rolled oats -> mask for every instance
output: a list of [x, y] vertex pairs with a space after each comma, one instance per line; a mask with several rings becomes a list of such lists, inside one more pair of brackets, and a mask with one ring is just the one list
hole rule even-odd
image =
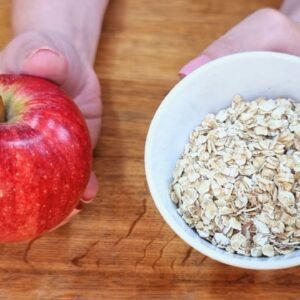
[[290, 99], [279, 98], [275, 100], [260, 97], [248, 103], [239, 96], [233, 98], [231, 107], [219, 111], [216, 115], [208, 114], [197, 128], [190, 134], [190, 142], [186, 147], [181, 158], [177, 161], [170, 190], [171, 199], [178, 207], [178, 212], [190, 227], [194, 228], [202, 238], [206, 239], [218, 247], [222, 248], [231, 253], [237, 253], [243, 255], [257, 257], [264, 256], [271, 257], [277, 255], [290, 253], [300, 247], [300, 104]]

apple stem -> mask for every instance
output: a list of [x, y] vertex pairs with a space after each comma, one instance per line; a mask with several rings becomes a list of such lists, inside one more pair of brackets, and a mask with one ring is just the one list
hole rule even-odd
[[5, 111], [4, 102], [1, 96], [0, 97], [0, 123], [3, 122], [5, 122]]

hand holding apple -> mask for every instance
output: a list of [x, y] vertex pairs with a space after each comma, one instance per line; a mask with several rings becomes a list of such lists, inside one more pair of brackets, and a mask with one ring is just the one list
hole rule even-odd
[[57, 226], [66, 219], [76, 206], [83, 194], [89, 179], [91, 169], [92, 149], [87, 127], [82, 115], [74, 103], [69, 99], [65, 93], [54, 84], [39, 78], [27, 76], [0, 75], [0, 198], [0, 242], [6, 242], [28, 240]]
[[[63, 153], [72, 143], [73, 137], [75, 145], [78, 141], [78, 135], [72, 136], [73, 129], [79, 124], [72, 126], [72, 114], [75, 118], [77, 109], [66, 97], [59, 93], [56, 86], [56, 92], [50, 92], [51, 88], [45, 82], [45, 91], [49, 88], [48, 92], [59, 101], [53, 105], [46, 101], [47, 107], [32, 100], [39, 94], [39, 87], [44, 86], [43, 82], [30, 87], [24, 88], [23, 84], [34, 84], [30, 81], [21, 79], [9, 80], [5, 79], [5, 84], [0, 84], [0, 94], [5, 105], [5, 118], [10, 123], [3, 123], [4, 113], [1, 125], [6, 130], [13, 127], [12, 134], [2, 132], [6, 147], [0, 147], [0, 168], [4, 159], [8, 161], [10, 146], [15, 147], [18, 155], [11, 166], [5, 164], [6, 175], [0, 170], [0, 197], [7, 197], [8, 202], [0, 200], [0, 230], [5, 229], [0, 235], [0, 241], [11, 241], [28, 239], [56, 226], [60, 226], [68, 220], [80, 207], [77, 197], [81, 197], [84, 202], [89, 201], [95, 197], [98, 189], [98, 181], [93, 172], [85, 179], [85, 173], [88, 168], [85, 164], [87, 159], [79, 162], [85, 150], [81, 149], [75, 156], [75, 147], [67, 158]], [[57, 0], [50, 1], [22, 0], [13, 0], [12, 5], [12, 28], [15, 36], [0, 54], [0, 74], [26, 74], [44, 78], [54, 82], [64, 90], [75, 102], [84, 117], [91, 140], [92, 148], [96, 145], [100, 129], [101, 114], [102, 106], [100, 96], [100, 85], [93, 68], [102, 21], [108, 0], [102, 0], [79, 1], [76, 5], [70, 0], [65, 1]], [[63, 144], [57, 143], [51, 144], [51, 139], [42, 139], [43, 135], [37, 130], [30, 131], [35, 126], [42, 126], [51, 125], [44, 131], [53, 136], [54, 140], [65, 137], [66, 130], [50, 129], [53, 124], [56, 125], [63, 121], [62, 128], [68, 125], [70, 130], [70, 139]], [[24, 124], [16, 126], [15, 120], [10, 117], [19, 115], [20, 121], [23, 117], [28, 116], [29, 112], [44, 118], [34, 117], [30, 126], [26, 127], [30, 132], [25, 144], [24, 139], [18, 144], [17, 140], [24, 134]], [[11, 82], [18, 83], [15, 96], [11, 97], [6, 88]], [[56, 106], [64, 108], [60, 119], [58, 111], [55, 116], [48, 112]], [[38, 161], [35, 151], [40, 155], [44, 151], [44, 160]], [[68, 124], [67, 106], [70, 108], [70, 123]], [[23, 144], [25, 148], [31, 146], [31, 151], [21, 151]], [[27, 159], [32, 161], [35, 167], [25, 164]], [[46, 109], [42, 114], [37, 113], [40, 108]], [[68, 163], [67, 159], [73, 159], [74, 165]], [[33, 146], [36, 142], [43, 148]], [[21, 196], [23, 192], [27, 194], [28, 198]], [[25, 96], [19, 97], [23, 92], [27, 92]], [[35, 169], [40, 169], [39, 173], [34, 173]], [[21, 201], [15, 202], [17, 195]], [[33, 201], [37, 202], [37, 207], [33, 206]], [[51, 116], [54, 120], [47, 123]], [[24, 159], [23, 170], [20, 166]], [[42, 186], [46, 192], [42, 195]], [[50, 164], [46, 166], [46, 158]], [[81, 140], [87, 140], [83, 135]], [[50, 159], [54, 159], [53, 166]], [[18, 181], [18, 185], [11, 182]], [[58, 198], [53, 197], [56, 192]], [[63, 189], [59, 194], [58, 189]], [[37, 93], [33, 92], [37, 87]], [[40, 97], [44, 99], [45, 94]], [[1, 85], [3, 90], [1, 95]]]
[[[86, 121], [91, 139], [93, 149], [98, 139], [100, 129], [102, 105], [100, 95], [100, 88], [99, 81], [92, 67], [92, 65], [74, 46], [68, 39], [58, 34], [50, 32], [27, 31], [16, 36], [3, 50], [0, 55], [0, 73], [5, 74], [27, 74], [45, 78], [54, 82], [57, 84], [70, 95], [81, 111]], [[92, 172], [86, 189], [83, 195], [83, 200], [87, 201], [95, 197], [98, 189], [98, 180]]]

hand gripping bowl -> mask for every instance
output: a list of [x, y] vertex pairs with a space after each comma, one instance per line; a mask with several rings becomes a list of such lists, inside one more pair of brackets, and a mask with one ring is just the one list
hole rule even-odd
[[271, 258], [263, 257], [258, 258], [241, 256], [237, 254], [231, 254], [214, 246], [200, 237], [193, 229], [189, 228], [176, 211], [176, 207], [172, 202], [169, 195], [169, 187], [176, 161], [180, 156], [189, 137], [190, 132], [200, 123], [206, 114], [215, 113], [231, 104], [231, 100], [236, 94], [240, 94], [244, 99], [251, 100], [259, 96], [274, 98], [281, 96], [300, 100], [300, 58], [291, 55], [269, 52], [245, 52], [224, 57], [211, 62], [196, 70], [179, 82], [164, 99], [156, 112], [149, 129], [145, 149], [145, 163], [146, 175], [150, 191], [156, 206], [167, 223], [184, 241], [198, 251], [211, 258], [223, 263], [243, 268], [263, 270], [270, 269], [280, 269], [300, 265], [300, 249], [290, 254], [276, 256]]

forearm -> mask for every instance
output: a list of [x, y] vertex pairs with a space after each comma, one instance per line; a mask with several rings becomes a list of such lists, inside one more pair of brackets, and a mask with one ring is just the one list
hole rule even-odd
[[87, 60], [93, 63], [95, 57], [103, 19], [108, 0], [78, 0], [80, 1], [69, 0], [14, 0], [12, 16], [13, 30], [17, 34], [27, 31], [53, 31], [59, 33], [72, 42], [79, 52], [85, 56]]
[[298, 0], [285, 0], [282, 5], [281, 10], [282, 12], [296, 21], [300, 22], [300, 1]]

